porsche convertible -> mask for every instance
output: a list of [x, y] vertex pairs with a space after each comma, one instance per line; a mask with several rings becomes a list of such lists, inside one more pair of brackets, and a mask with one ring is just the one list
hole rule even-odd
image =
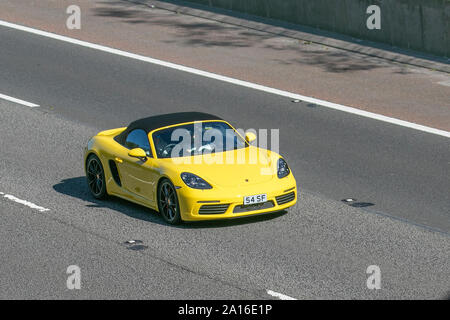
[[297, 200], [297, 188], [295, 179], [286, 161], [278, 153], [251, 145], [257, 137], [253, 132], [244, 133], [237, 130], [226, 121], [214, 115], [196, 112], [183, 112], [153, 116], [137, 120], [126, 127], [112, 129], [100, 132], [88, 141], [84, 154], [84, 165], [89, 189], [94, 197], [100, 199], [110, 195], [116, 196], [153, 209], [160, 213], [167, 223], [174, 224], [184, 221], [208, 220], [230, 218], [275, 212], [283, 210], [294, 205]]

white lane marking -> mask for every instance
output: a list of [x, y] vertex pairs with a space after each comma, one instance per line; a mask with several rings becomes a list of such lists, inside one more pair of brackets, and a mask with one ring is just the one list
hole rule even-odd
[[448, 81], [444, 81], [438, 82], [438, 84], [446, 86], [449, 86], [450, 88], [450, 80], [446, 80]]
[[296, 299], [291, 297], [277, 292], [271, 290], [267, 290], [267, 293], [272, 296], [279, 298], [281, 300], [298, 300]]
[[39, 107], [39, 105], [32, 103], [19, 99], [9, 96], [2, 94], [0, 94], [0, 99], [2, 99], [10, 101], [16, 103], [21, 104], [25, 106], [33, 108], [35, 107]]
[[36, 29], [20, 25], [15, 24], [0, 20], [0, 26], [11, 28], [22, 31], [74, 44], [93, 49], [150, 63], [206, 77], [261, 91], [286, 97], [292, 99], [296, 99], [333, 109], [357, 115], [409, 128], [446, 137], [450, 138], [450, 132], [390, 117], [330, 102], [277, 89], [221, 75], [156, 59], [112, 48], [80, 40]]
[[26, 206], [39, 211], [39, 212], [43, 212], [51, 210], [37, 205], [28, 201], [20, 199], [12, 195], [6, 194], [2, 192], [0, 192], [0, 196], [1, 194], [3, 197], [15, 202]]

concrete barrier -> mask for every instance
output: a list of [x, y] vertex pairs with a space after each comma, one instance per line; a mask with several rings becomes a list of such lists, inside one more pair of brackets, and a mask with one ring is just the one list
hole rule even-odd
[[[450, 0], [187, 0], [190, 2], [283, 21], [296, 24], [305, 25], [321, 29], [348, 35], [357, 38], [386, 43], [393, 46], [411, 49], [446, 57], [450, 57]], [[372, 15], [367, 13], [367, 8], [372, 5], [376, 5], [380, 8], [381, 28], [370, 30], [367, 26], [367, 19]]]

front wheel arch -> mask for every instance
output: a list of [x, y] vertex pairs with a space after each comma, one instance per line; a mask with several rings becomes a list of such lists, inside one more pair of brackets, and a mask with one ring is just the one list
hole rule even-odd
[[101, 161], [101, 160], [98, 154], [92, 150], [91, 150], [86, 154], [85, 158], [84, 165], [85, 172], [87, 172], [87, 165], [90, 158], [90, 157], [95, 156]]

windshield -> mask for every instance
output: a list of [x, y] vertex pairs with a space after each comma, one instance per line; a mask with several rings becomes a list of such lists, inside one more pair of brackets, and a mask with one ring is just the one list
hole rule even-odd
[[156, 131], [152, 135], [156, 153], [158, 158], [173, 158], [220, 152], [244, 148], [249, 146], [236, 131], [225, 122], [214, 121], [212, 122], [197, 122], [193, 124], [182, 125]]

